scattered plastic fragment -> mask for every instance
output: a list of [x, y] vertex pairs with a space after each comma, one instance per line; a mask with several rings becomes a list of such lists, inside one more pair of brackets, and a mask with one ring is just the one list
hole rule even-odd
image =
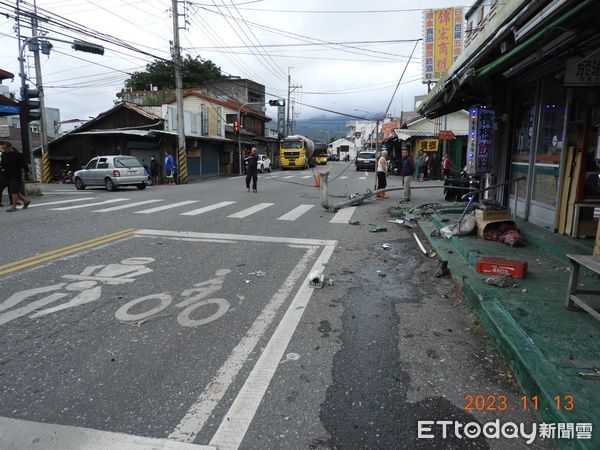
[[354, 220], [349, 222], [348, 221], [349, 225], [360, 225], [360, 222], [358, 220]]
[[259, 270], [252, 272], [247, 275], [254, 275], [258, 277], [261, 277], [265, 276], [265, 272]]
[[427, 252], [425, 248], [416, 234], [417, 233], [413, 233], [413, 236], [421, 250], [424, 254], [427, 254]]
[[387, 231], [387, 228], [384, 226], [380, 225], [376, 225], [368, 230], [370, 231], [368, 232], [382, 232]]
[[244, 280], [244, 283], [248, 284], [249, 283], [252, 281], [248, 280]]
[[334, 280], [332, 279], [328, 279], [327, 281], [327, 285], [330, 286], [334, 286]]
[[309, 285], [310, 287], [319, 289], [323, 287], [324, 281], [324, 277], [323, 273], [317, 272], [312, 272], [309, 276]]
[[500, 287], [506, 287], [512, 285], [512, 281], [511, 277], [507, 276], [491, 276], [493, 277], [488, 277], [483, 279], [484, 284], [492, 285]]
[[382, 248], [386, 250], [391, 249], [391, 245], [387, 243], [383, 243], [385, 244], [382, 244]]
[[436, 228], [435, 228], [430, 232], [430, 236], [433, 237], [440, 237], [441, 235], [440, 230]]
[[522, 291], [522, 293], [527, 293], [528, 291], [525, 287]]

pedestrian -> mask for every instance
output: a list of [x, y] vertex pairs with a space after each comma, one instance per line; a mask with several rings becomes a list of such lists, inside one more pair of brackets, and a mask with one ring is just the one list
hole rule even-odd
[[[381, 156], [378, 158], [377, 165], [376, 173], [377, 179], [377, 190], [385, 189], [387, 185], [387, 181], [386, 179], [388, 172], [388, 152], [385, 150], [381, 152]], [[384, 192], [381, 192], [376, 196], [381, 199], [386, 199], [391, 197]]]
[[410, 201], [411, 195], [411, 184], [415, 168], [412, 158], [409, 154], [407, 150], [402, 150], [401, 171], [402, 178], [404, 191], [402, 201], [406, 202]]
[[170, 151], [168, 150], [166, 151], [165, 164], [165, 172], [166, 176], [167, 184], [172, 185], [170, 184], [175, 184], [174, 177], [174, 159]]
[[444, 154], [442, 161], [442, 168], [444, 176], [444, 179], [446, 179], [450, 176], [450, 172], [452, 167], [452, 161], [447, 154]]
[[151, 180], [153, 185], [155, 185], [159, 184], [159, 165], [157, 161], [154, 156], [151, 157], [150, 166]]
[[244, 160], [246, 167], [246, 176], [245, 180], [246, 184], [247, 192], [250, 192], [250, 181], [252, 178], [252, 186], [253, 192], [257, 193], [258, 163], [257, 148], [253, 147], [249, 155], [244, 158]]
[[[9, 187], [8, 179], [5, 172], [4, 168], [2, 164], [2, 153], [3, 155], [2, 148], [4, 148], [0, 146], [0, 206], [1, 208], [3, 206], [2, 201], [2, 197], [4, 190], [5, 189]], [[8, 199], [9, 199], [8, 203], [11, 203], [11, 193], [9, 189], [8, 192]]]
[[4, 168], [5, 174], [8, 181], [9, 194], [11, 205], [7, 210], [9, 212], [17, 211], [17, 204], [20, 199], [23, 203], [23, 209], [27, 209], [31, 202], [30, 202], [28, 198], [21, 194], [23, 171], [23, 169], [28, 170], [28, 167], [22, 154], [22, 153], [16, 151], [10, 142], [6, 141], [0, 141], [0, 148], [2, 148], [2, 167]]
[[419, 159], [419, 168], [420, 180], [425, 182], [428, 178], [429, 162], [429, 156], [427, 152], [423, 152], [423, 153]]

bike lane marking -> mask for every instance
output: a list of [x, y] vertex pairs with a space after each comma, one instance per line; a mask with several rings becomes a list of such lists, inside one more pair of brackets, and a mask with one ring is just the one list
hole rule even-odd
[[[209, 444], [215, 446], [220, 450], [225, 449], [235, 449], [239, 448], [282, 358], [310, 300], [314, 289], [309, 286], [310, 275], [307, 275], [276, 329], [259, 358], [253, 369], [243, 385]], [[325, 245], [325, 247], [308, 273], [323, 272], [335, 249], [335, 245]]]
[[0, 276], [14, 272], [37, 265], [94, 247], [130, 236], [136, 233], [137, 229], [133, 228], [129, 228], [112, 234], [102, 236], [86, 241], [43, 253], [0, 266]]

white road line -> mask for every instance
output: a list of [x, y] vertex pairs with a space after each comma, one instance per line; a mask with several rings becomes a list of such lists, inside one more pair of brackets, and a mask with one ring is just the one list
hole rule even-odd
[[89, 195], [89, 192], [73, 191], [67, 191], [42, 191], [43, 195]]
[[108, 204], [126, 201], [130, 200], [127, 198], [116, 198], [114, 199], [108, 200], [100, 202], [84, 204], [85, 205], [79, 205], [71, 206], [56, 208], [52, 208], [49, 210], [61, 211], [75, 209], [83, 208]]
[[282, 179], [287, 179], [296, 177], [293, 175], [290, 175], [282, 177]]
[[136, 236], [170, 237], [177, 238], [218, 239], [254, 242], [257, 243], [277, 243], [299, 245], [315, 245], [319, 246], [332, 245], [337, 245], [337, 241], [333, 240], [309, 239], [303, 238], [281, 237], [258, 235], [252, 235], [216, 233], [210, 233], [188, 232], [148, 229], [141, 229], [136, 232]]
[[237, 202], [231, 201], [226, 201], [211, 205], [210, 205], [197, 209], [185, 212], [179, 215], [188, 216], [195, 216], [211, 211], [222, 208], [229, 205], [236, 203]]
[[91, 212], [110, 212], [125, 209], [132, 208], [138, 206], [164, 201], [161, 199], [152, 199], [154, 200], [149, 200], [131, 203], [129, 204], [121, 205], [93, 211]]
[[274, 203], [260, 203], [254, 206], [243, 210], [228, 216], [230, 218], [245, 218], [262, 210], [274, 205]]
[[363, 176], [358, 178], [361, 180], [365, 180], [368, 178], [365, 176]]
[[340, 176], [339, 179], [348, 179], [348, 176]]
[[287, 213], [277, 219], [277, 220], [288, 221], [294, 221], [311, 209], [315, 206], [313, 205], [302, 204]]
[[340, 209], [334, 216], [330, 221], [330, 223], [348, 223], [352, 217], [353, 214], [356, 208], [357, 207], [345, 207], [347, 208]]
[[313, 176], [311, 175], [308, 175], [304, 176], [300, 177], [300, 178], [305, 179], [311, 178]]
[[137, 214], [149, 214], [179, 207], [199, 202], [197, 201], [184, 201], [180, 202], [170, 204], [145, 210], [134, 212]]
[[[298, 291], [247, 379], [210, 442], [220, 450], [238, 449], [249, 427], [281, 360], [298, 325], [314, 291], [309, 285], [307, 276], [302, 283]], [[335, 246], [325, 246], [310, 272], [322, 272], [334, 251]]]
[[73, 199], [67, 200], [55, 201], [51, 202], [39, 203], [32, 204], [28, 207], [31, 208], [42, 206], [53, 205], [69, 203], [79, 202], [89, 200], [93, 200], [96, 198], [94, 197], [86, 197], [84, 198]]
[[210, 417], [218, 403], [224, 396], [227, 390], [237, 376], [250, 355], [273, 321], [282, 305], [286, 302], [298, 280], [304, 274], [309, 262], [314, 256], [319, 247], [314, 246], [308, 248], [296, 266], [253, 323], [250, 328], [233, 350], [212, 380], [207, 385], [196, 401], [168, 438], [190, 443], [195, 439]]
[[166, 439], [160, 439], [137, 436], [120, 433], [103, 431], [80, 427], [50, 424], [0, 417], [0, 449], [25, 449], [38, 448], [48, 450], [77, 450], [81, 449], [92, 450], [120, 449], [141, 450], [157, 449], [168, 450], [216, 450], [216, 447], [170, 441]]

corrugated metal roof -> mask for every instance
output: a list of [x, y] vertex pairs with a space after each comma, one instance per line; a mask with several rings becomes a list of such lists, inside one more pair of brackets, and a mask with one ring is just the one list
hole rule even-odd
[[[413, 137], [433, 137], [438, 138], [439, 132], [431, 130], [420, 130], [398, 129], [394, 129], [395, 133], [399, 140], [408, 140]], [[469, 131], [465, 130], [448, 130], [453, 132], [455, 136], [467, 136]]]

